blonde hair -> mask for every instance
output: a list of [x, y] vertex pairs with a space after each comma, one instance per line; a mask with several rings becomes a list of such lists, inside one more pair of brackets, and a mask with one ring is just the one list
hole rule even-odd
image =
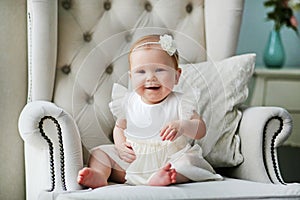
[[[129, 64], [131, 63], [130, 60], [131, 53], [135, 50], [141, 47], [145, 47], [150, 48], [150, 46], [160, 44], [158, 43], [160, 39], [160, 35], [148, 35], [143, 37], [138, 40], [131, 46], [130, 51], [128, 56]], [[173, 61], [175, 69], [177, 70], [179, 67], [179, 57], [177, 49], [176, 51], [171, 57]]]

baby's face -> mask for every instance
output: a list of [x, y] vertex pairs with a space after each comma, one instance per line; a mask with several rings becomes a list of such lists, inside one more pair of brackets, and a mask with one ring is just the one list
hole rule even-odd
[[172, 59], [166, 52], [161, 49], [152, 48], [144, 49], [141, 48], [131, 53], [130, 57], [131, 69], [130, 73], [131, 77], [132, 85], [136, 92], [141, 96], [143, 101], [148, 104], [153, 104], [158, 103], [165, 99], [169, 95], [173, 88], [175, 84], [177, 84], [180, 74], [180, 69], [175, 69], [174, 63]]

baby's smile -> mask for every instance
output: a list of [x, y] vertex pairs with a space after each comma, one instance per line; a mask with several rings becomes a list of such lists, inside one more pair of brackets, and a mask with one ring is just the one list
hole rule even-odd
[[150, 90], [158, 90], [162, 87], [161, 86], [157, 86], [153, 85], [155, 86], [145, 86], [145, 89]]

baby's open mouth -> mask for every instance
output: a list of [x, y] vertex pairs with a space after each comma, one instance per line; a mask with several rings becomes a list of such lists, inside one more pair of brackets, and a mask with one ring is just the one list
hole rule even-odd
[[152, 90], [156, 90], [160, 89], [160, 86], [146, 86], [145, 89]]

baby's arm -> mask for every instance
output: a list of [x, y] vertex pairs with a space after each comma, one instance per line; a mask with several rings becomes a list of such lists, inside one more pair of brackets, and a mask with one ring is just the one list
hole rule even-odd
[[130, 144], [126, 140], [126, 138], [124, 134], [124, 129], [126, 129], [126, 120], [124, 119], [118, 119], [115, 126], [113, 131], [113, 135], [115, 146], [118, 152], [121, 159], [129, 163], [133, 162], [134, 161], [136, 157], [134, 152]]
[[200, 139], [205, 136], [206, 132], [206, 126], [204, 122], [200, 116], [195, 112], [194, 113], [190, 120], [177, 120], [169, 123], [161, 130], [160, 135], [163, 141], [164, 140], [168, 140], [172, 141], [179, 137], [180, 135], [184, 135], [190, 138], [195, 139]]

